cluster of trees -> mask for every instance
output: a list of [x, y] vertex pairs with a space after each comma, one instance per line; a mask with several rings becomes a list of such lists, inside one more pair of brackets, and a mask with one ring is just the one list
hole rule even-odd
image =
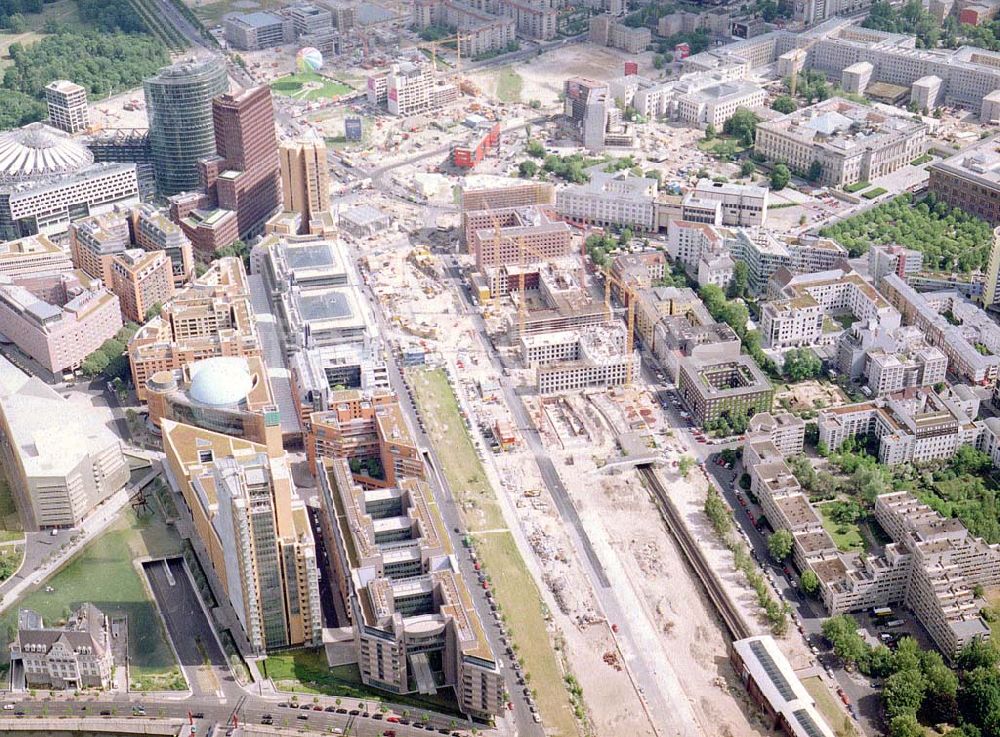
[[1000, 20], [988, 21], [978, 26], [967, 24], [960, 24], [956, 17], [952, 15], [945, 19], [942, 31], [941, 45], [951, 49], [966, 44], [994, 51], [1000, 51]]
[[105, 341], [100, 348], [88, 356], [81, 365], [81, 370], [84, 375], [90, 377], [102, 376], [107, 379], [122, 382], [126, 381], [130, 375], [130, 368], [128, 358], [125, 352], [128, 342], [140, 327], [134, 323], [128, 323], [119, 330], [114, 337]]
[[707, 29], [698, 29], [692, 32], [683, 32], [667, 37], [658, 40], [654, 42], [654, 46], [657, 53], [663, 54], [672, 53], [678, 44], [685, 43], [689, 45], [691, 54], [696, 54], [706, 50], [711, 45], [711, 35]]
[[838, 615], [825, 621], [821, 632], [848, 667], [857, 667], [863, 674], [883, 679], [882, 699], [891, 737], [922, 737], [928, 732], [923, 725], [956, 724], [956, 728], [947, 733], [952, 737], [994, 737], [1000, 733], [1000, 650], [992, 640], [973, 640], [958, 654], [955, 669], [948, 666], [937, 651], [921, 649], [918, 643], [910, 637], [902, 638], [894, 651], [883, 645], [870, 647], [857, 631], [857, 621], [849, 615]]
[[731, 410], [727, 409], [720, 413], [716, 418], [706, 421], [704, 425], [705, 430], [709, 433], [721, 437], [728, 437], [745, 433], [752, 413], [741, 410]]
[[0, 130], [22, 126], [46, 118], [47, 110], [45, 103], [38, 99], [20, 92], [0, 88]]
[[[763, 351], [760, 344], [760, 336], [758, 331], [746, 329], [749, 318], [749, 312], [744, 302], [740, 300], [728, 300], [722, 289], [714, 285], [709, 284], [699, 289], [699, 296], [714, 319], [718, 322], [724, 322], [732, 328], [741, 341], [745, 350], [763, 370], [775, 376], [778, 372], [774, 363]], [[734, 281], [736, 273], [734, 267]]]
[[870, 244], [889, 244], [894, 243], [923, 252], [925, 268], [933, 270], [969, 272], [981, 269], [985, 266], [992, 240], [992, 230], [989, 223], [938, 200], [932, 193], [916, 204], [911, 193], [905, 193], [867, 211], [822, 229], [820, 234], [837, 240], [855, 257], [866, 253]]
[[530, 140], [526, 148], [527, 153], [534, 158], [544, 158], [541, 167], [536, 162], [529, 160], [524, 161], [519, 164], [519, 177], [524, 178], [532, 178], [543, 171], [570, 183], [577, 184], [588, 182], [590, 177], [585, 170], [588, 166], [601, 162], [587, 159], [580, 153], [563, 156], [556, 154], [545, 155], [545, 147], [536, 141]]
[[1000, 543], [1000, 491], [995, 480], [989, 474], [993, 464], [987, 455], [969, 446], [963, 446], [948, 460], [939, 464], [929, 464], [922, 467], [902, 466], [894, 468], [894, 482], [898, 487], [912, 489], [916, 496], [945, 517], [957, 517], [974, 535], [982, 537], [989, 543]]
[[607, 263], [609, 254], [619, 248], [623, 248], [629, 244], [634, 236], [633, 230], [626, 227], [617, 236], [610, 234], [595, 234], [588, 237], [585, 242], [586, 252], [596, 266], [603, 266]]
[[77, 0], [81, 20], [104, 33], [121, 33], [138, 34], [151, 32], [146, 24], [128, 0]]
[[4, 28], [13, 33], [21, 33], [29, 29], [24, 14], [39, 14], [43, 8], [43, 0], [0, 0], [0, 27]]
[[11, 45], [8, 51], [14, 64], [4, 73], [3, 88], [42, 99], [45, 85], [54, 79], [71, 79], [86, 88], [91, 96], [98, 97], [135, 87], [145, 78], [153, 75], [161, 67], [169, 63], [169, 57], [165, 45], [150, 36], [140, 35], [81, 33], [62, 33], [46, 38], [27, 47], [17, 43]]
[[[832, 96], [833, 92], [825, 74], [816, 70], [802, 70], [796, 75], [795, 94], [809, 104], [825, 100]], [[784, 78], [784, 85], [790, 92], [792, 87], [791, 78]], [[787, 102], [782, 104], [787, 107]]]
[[249, 273], [250, 246], [241, 239], [237, 239], [230, 244], [216, 249], [214, 255], [216, 259], [228, 257], [239, 257], [243, 262], [245, 267]]
[[794, 538], [790, 531], [782, 529], [775, 532], [768, 537], [767, 544], [769, 553], [773, 559], [779, 562], [783, 561], [791, 555], [794, 544]]
[[723, 125], [724, 134], [734, 137], [745, 147], [751, 147], [754, 143], [755, 133], [757, 124], [760, 122], [760, 117], [747, 108], [739, 107], [733, 114]]
[[934, 17], [923, 6], [920, 0], [908, 0], [901, 6], [895, 7], [887, 0], [876, 0], [872, 5], [868, 16], [862, 23], [863, 27], [877, 30], [914, 35], [919, 48], [936, 48], [941, 38], [941, 26]]
[[786, 164], [782, 163], [777, 163], [772, 169], [770, 180], [771, 188], [776, 191], [783, 189], [788, 185], [791, 177], [791, 172]]
[[[428, 42], [439, 41], [455, 35], [455, 30], [451, 27], [443, 25], [435, 25], [431, 24], [417, 31], [419, 36], [423, 41]], [[415, 27], [410, 30], [417, 30]]]
[[771, 105], [771, 109], [783, 114], [788, 114], [793, 112], [798, 109], [798, 105], [794, 98], [789, 95], [782, 95], [775, 98]]
[[794, 382], [817, 378], [822, 372], [822, 360], [809, 348], [794, 348], [785, 353], [783, 369], [785, 377], [790, 381]]

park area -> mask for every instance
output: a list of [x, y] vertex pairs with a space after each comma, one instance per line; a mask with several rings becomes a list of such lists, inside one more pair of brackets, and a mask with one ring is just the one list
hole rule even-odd
[[550, 643], [539, 591], [528, 571], [511, 533], [508, 529], [494, 492], [464, 425], [454, 393], [443, 370], [410, 370], [408, 377], [447, 482], [462, 510], [466, 526], [473, 539], [476, 550], [492, 583], [495, 596], [531, 681], [542, 716], [552, 734], [573, 735], [578, 731], [563, 682], [563, 674]]
[[[181, 540], [173, 528], [165, 525], [159, 511], [142, 513], [141, 517], [127, 508], [116, 522], [38, 588], [26, 595], [0, 617], [0, 635], [5, 643], [14, 640], [18, 608], [29, 608], [39, 612], [47, 624], [62, 624], [81, 603], [91, 602], [110, 617], [128, 616], [131, 689], [150, 691], [184, 690], [186, 685], [166, 636], [165, 628], [141, 573], [136, 567], [135, 560], [147, 557], [160, 557], [181, 554]], [[6, 655], [2, 667], [7, 668]]]
[[323, 76], [314, 72], [304, 72], [285, 76], [271, 82], [271, 89], [276, 93], [302, 101], [331, 100], [352, 92], [353, 88], [346, 84]]
[[[923, 269], [931, 271], [955, 271], [966, 273], [984, 269], [992, 241], [992, 229], [988, 223], [936, 199], [932, 193], [917, 203], [911, 194], [906, 193], [865, 211], [822, 229], [820, 235], [832, 238], [848, 249], [852, 258], [864, 254], [871, 245], [897, 244], [921, 252], [923, 256]], [[865, 196], [875, 191], [871, 189]]]
[[440, 691], [437, 696], [403, 695], [391, 694], [365, 685], [361, 680], [360, 671], [356, 665], [328, 666], [323, 649], [298, 649], [268, 656], [262, 665], [262, 674], [271, 680], [277, 689], [283, 692], [348, 698], [371, 701], [370, 710], [375, 712], [376, 704], [384, 700], [394, 704], [459, 716], [457, 704], [450, 691]]

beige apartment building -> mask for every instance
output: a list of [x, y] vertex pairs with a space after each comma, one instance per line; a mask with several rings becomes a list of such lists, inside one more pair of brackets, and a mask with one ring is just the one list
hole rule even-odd
[[174, 285], [171, 262], [164, 251], [144, 251], [140, 249], [129, 249], [114, 256], [112, 263], [111, 289], [119, 298], [124, 320], [140, 324], [146, 321], [147, 314], [152, 310], [157, 310], [169, 301], [174, 295]]
[[70, 248], [73, 263], [76, 268], [81, 269], [91, 277], [100, 279], [109, 289], [112, 283], [112, 261], [115, 255], [123, 252], [130, 247], [130, 235], [128, 219], [117, 210], [103, 215], [93, 216], [69, 224]]
[[27, 279], [36, 276], [42, 276], [70, 272], [73, 268], [73, 263], [62, 248], [43, 235], [38, 235], [0, 243], [0, 274], [16, 280]]
[[365, 392], [358, 390], [345, 390], [329, 394], [329, 410], [310, 413], [306, 427], [305, 445], [310, 468], [315, 475], [321, 458], [343, 458], [349, 460], [354, 480], [366, 488], [394, 487], [404, 478], [424, 478], [425, 470], [420, 452], [406, 425], [398, 399], [390, 390], [380, 390]]
[[224, 356], [253, 357], [262, 353], [250, 304], [246, 273], [240, 258], [224, 258], [215, 261], [208, 271], [175, 296], [161, 311], [138, 331], [129, 343], [128, 354], [138, 398], [145, 402], [147, 383], [154, 374], [163, 371], [171, 372], [202, 359]]
[[131, 222], [132, 236], [136, 245], [147, 251], [164, 251], [170, 260], [174, 284], [178, 288], [186, 283], [193, 273], [194, 267], [193, 245], [180, 226], [168, 218], [165, 212], [150, 204], [146, 203], [131, 209]]
[[472, 211], [466, 214], [466, 222], [472, 234], [469, 250], [476, 255], [476, 265], [478, 270], [504, 265], [519, 265], [524, 266], [544, 260], [569, 256], [572, 245], [572, 230], [568, 224], [555, 218], [541, 207], [525, 206], [504, 209]]
[[50, 125], [67, 133], [74, 134], [85, 131], [89, 126], [89, 112], [86, 88], [67, 80], [57, 80], [48, 84], [45, 88], [45, 97]]
[[422, 479], [403, 479], [396, 488], [366, 489], [354, 482], [347, 459], [322, 459], [320, 476], [320, 497], [329, 558], [327, 572], [336, 592], [344, 601], [352, 628], [326, 645], [339, 651], [352, 650], [364, 683], [389, 692], [435, 694], [440, 687], [452, 687], [462, 712], [486, 720], [504, 711], [504, 685], [500, 665], [490, 645], [464, 580], [455, 566], [454, 550], [430, 487]]
[[162, 420], [163, 443], [166, 456], [166, 467], [172, 485], [180, 491], [192, 515], [195, 532], [205, 552], [203, 562], [220, 583], [254, 652], [261, 655], [271, 650], [301, 645], [316, 646], [322, 644], [322, 627], [315, 546], [306, 508], [297, 495], [285, 455], [272, 456], [264, 445], [169, 420]]

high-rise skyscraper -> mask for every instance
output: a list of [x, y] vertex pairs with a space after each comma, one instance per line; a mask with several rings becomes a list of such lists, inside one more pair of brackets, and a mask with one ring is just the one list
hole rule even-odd
[[236, 212], [240, 238], [245, 238], [262, 232], [264, 223], [281, 204], [279, 159], [271, 93], [269, 87], [261, 86], [218, 96], [211, 102], [216, 153], [199, 161], [200, 182], [212, 205]]
[[215, 153], [215, 131], [213, 123], [212, 99], [228, 91], [228, 74], [224, 60], [219, 56], [207, 60], [182, 62], [162, 69], [153, 77], [143, 82], [149, 121], [151, 150], [158, 193], [163, 196], [169, 196], [183, 191], [196, 189], [200, 185], [198, 161]]
[[56, 80], [45, 87], [45, 93], [50, 125], [69, 133], [76, 133], [85, 130], [89, 124], [89, 117], [86, 88], [66, 80]]
[[301, 214], [303, 230], [309, 232], [309, 222], [329, 209], [329, 169], [327, 159], [327, 150], [323, 139], [317, 139], [283, 142], [280, 148], [280, 168], [284, 210]]
[[[204, 564], [218, 576], [255, 653], [297, 645], [321, 645], [322, 627], [315, 546], [305, 506], [297, 496], [284, 452], [271, 456], [264, 445], [165, 419], [161, 423], [167, 462], [192, 515], [195, 530], [207, 554]], [[201, 404], [218, 407], [240, 404], [252, 388], [250, 377], [229, 359], [216, 358], [204, 361], [192, 379], [191, 392]]]

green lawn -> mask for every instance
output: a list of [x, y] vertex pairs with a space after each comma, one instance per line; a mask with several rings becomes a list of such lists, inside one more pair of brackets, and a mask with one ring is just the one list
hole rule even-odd
[[335, 98], [353, 91], [353, 88], [348, 85], [326, 77], [314, 72], [303, 72], [282, 77], [271, 83], [271, 89], [276, 93], [291, 97], [296, 99], [310, 101]]
[[493, 491], [460, 415], [458, 404], [444, 371], [439, 370], [413, 370], [409, 374], [418, 405], [421, 409], [430, 435], [444, 466], [443, 470], [454, 495], [460, 503], [467, 528], [471, 531], [505, 528], [506, 524]]
[[499, 73], [497, 80], [497, 96], [501, 102], [510, 103], [516, 103], [521, 101], [521, 95], [523, 84], [523, 80], [519, 74], [509, 67], [504, 67]]
[[23, 528], [15, 504], [13, 493], [7, 480], [4, 470], [0, 467], [0, 542], [6, 542], [24, 539]]
[[209, 26], [221, 23], [224, 15], [233, 12], [251, 12], [259, 10], [276, 9], [285, 4], [282, 0], [255, 0], [253, 7], [239, 3], [234, 0], [221, 0], [217, 2], [204, 2], [185, 0], [185, 4], [189, 6], [202, 21]]
[[866, 180], [865, 181], [857, 182], [852, 184], [846, 185], [843, 188], [845, 192], [851, 193], [855, 193], [865, 189], [870, 186], [870, 182]]
[[864, 541], [858, 524], [840, 525], [831, 517], [832, 508], [831, 504], [819, 504], [817, 508], [821, 516], [824, 527], [833, 539], [839, 550], [846, 552], [860, 551], [865, 549]]
[[450, 690], [441, 692], [435, 697], [415, 695], [395, 695], [371, 688], [361, 682], [359, 670], [354, 664], [329, 668], [323, 651], [319, 649], [298, 649], [268, 656], [262, 666], [262, 674], [271, 680], [279, 690], [286, 692], [343, 697], [378, 702], [385, 700], [394, 703], [456, 716], [461, 716]]
[[476, 540], [476, 549], [493, 584], [494, 594], [507, 620], [526, 672], [532, 674], [531, 687], [537, 690], [537, 703], [549, 733], [568, 736], [577, 734], [576, 722], [563, 683], [562, 672], [550, 642], [539, 592], [525, 565], [512, 536], [508, 531], [496, 498], [460, 416], [457, 401], [443, 370], [414, 369], [407, 374], [451, 491], [462, 507], [466, 527]]
[[[142, 576], [133, 563], [138, 558], [179, 554], [182, 548], [180, 539], [172, 528], [165, 526], [158, 514], [140, 519], [129, 509], [124, 511], [117, 522], [44, 583], [42, 587], [29, 593], [0, 617], [0, 634], [6, 643], [12, 640], [18, 608], [25, 607], [38, 611], [48, 623], [61, 623], [81, 603], [90, 601], [110, 616], [125, 614], [128, 618], [132, 680], [145, 689], [184, 689], [183, 681], [166, 637], [164, 626]], [[53, 587], [53, 592], [45, 592], [45, 586]]]
[[842, 728], [848, 718], [846, 713], [834, 695], [823, 681], [817, 676], [810, 676], [802, 679], [803, 685], [816, 702], [817, 709], [826, 720], [837, 736], [851, 734]]

